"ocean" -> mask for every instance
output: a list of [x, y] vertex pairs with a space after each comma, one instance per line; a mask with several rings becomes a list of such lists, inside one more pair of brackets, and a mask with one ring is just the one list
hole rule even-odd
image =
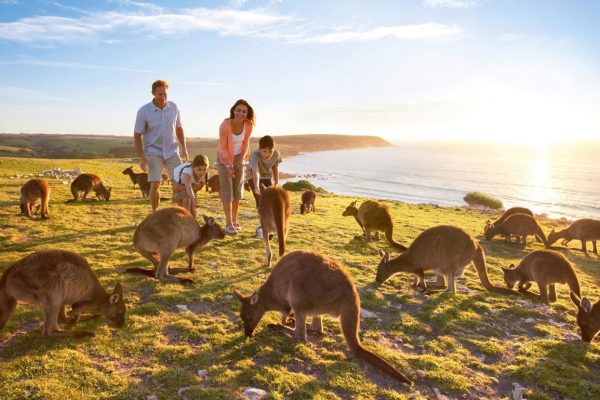
[[600, 219], [600, 164], [597, 157], [600, 153], [600, 142], [590, 144], [583, 144], [528, 146], [515, 146], [499, 144], [460, 144], [456, 143], [406, 144], [383, 148], [367, 148], [309, 153], [286, 158], [280, 166], [280, 171], [296, 175], [295, 180], [302, 178], [333, 193], [370, 198], [398, 200], [409, 203], [426, 203], [444, 206], [465, 206], [463, 198], [467, 193], [475, 191], [486, 193], [502, 200], [506, 209], [515, 205], [529, 207], [537, 214], [545, 214], [552, 219], [564, 217], [570, 220], [581, 218], [591, 218]]

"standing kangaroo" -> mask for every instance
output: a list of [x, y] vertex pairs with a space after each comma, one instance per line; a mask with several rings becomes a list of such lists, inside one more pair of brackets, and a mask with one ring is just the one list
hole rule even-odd
[[417, 275], [417, 285], [424, 293], [427, 289], [424, 277], [424, 271], [431, 269], [439, 275], [445, 275], [448, 279], [447, 293], [455, 293], [455, 278], [461, 276], [469, 263], [473, 262], [483, 286], [488, 290], [493, 292], [514, 294], [518, 293], [512, 290], [495, 286], [490, 282], [487, 272], [484, 250], [478, 242], [462, 229], [454, 226], [446, 225], [440, 225], [428, 229], [420, 233], [406, 251], [394, 258], [390, 258], [390, 254], [381, 252], [382, 258], [377, 269], [376, 281], [383, 284], [389, 277], [398, 272], [407, 272]]
[[178, 278], [169, 274], [169, 261], [172, 254], [177, 248], [185, 248], [188, 259], [188, 271], [195, 270], [194, 261], [195, 252], [206, 245], [211, 239], [222, 239], [226, 236], [220, 225], [211, 217], [202, 216], [206, 224], [201, 227], [189, 211], [181, 207], [173, 206], [160, 209], [147, 216], [136, 228], [133, 239], [134, 246], [139, 253], [152, 262], [154, 269], [150, 270], [142, 268], [128, 268], [126, 272], [143, 274], [161, 280], [174, 281], [184, 283], [193, 283], [192, 279]]
[[368, 200], [361, 204], [358, 209], [356, 206], [357, 201], [352, 202], [345, 210], [342, 215], [345, 216], [353, 216], [362, 229], [367, 241], [371, 241], [371, 233], [376, 232], [383, 231], [389, 244], [402, 252], [408, 248], [393, 240], [393, 225], [391, 215], [387, 206], [376, 201]]
[[[20, 192], [20, 204], [21, 214], [24, 214], [28, 217], [30, 217], [41, 209], [41, 215], [42, 219], [46, 219], [49, 212], [48, 208], [51, 190], [47, 181], [43, 179], [31, 179], [22, 186]], [[35, 211], [33, 211], [33, 207], [37, 207]]]
[[[533, 213], [530, 209], [523, 207], [512, 207], [505, 211], [499, 219], [492, 223], [488, 219], [484, 228], [484, 235], [488, 229], [500, 224], [506, 220], [510, 216], [517, 214], [525, 214], [534, 217]], [[523, 243], [523, 238], [519, 236], [519, 241]]]
[[580, 240], [581, 242], [583, 252], [588, 255], [586, 243], [588, 241], [592, 241], [594, 254], [598, 254], [596, 241], [600, 239], [600, 221], [592, 219], [579, 219], [571, 224], [568, 228], [555, 232], [553, 229], [548, 236], [548, 243], [551, 245], [559, 239], [563, 238], [562, 245], [567, 245], [572, 240]]
[[148, 181], [148, 174], [144, 172], [140, 173], [133, 173], [133, 166], [130, 166], [121, 172], [125, 175], [129, 175], [129, 176], [133, 183], [133, 189], [135, 189], [136, 183], [139, 187], [143, 197], [149, 196], [150, 188], [151, 185]]
[[560, 283], [567, 284], [571, 291], [581, 297], [580, 285], [576, 274], [572, 266], [569, 262], [562, 254], [549, 250], [538, 250], [530, 253], [524, 257], [516, 268], [511, 264], [508, 269], [502, 268], [506, 285], [512, 289], [517, 281], [519, 284], [519, 290], [528, 290], [531, 285], [531, 281], [535, 281], [539, 287], [541, 300], [546, 303], [557, 301], [555, 286], [556, 283]]
[[584, 297], [582, 298], [578, 295], [572, 292], [569, 295], [572, 301], [578, 308], [577, 323], [581, 330], [581, 339], [586, 342], [591, 342], [600, 330], [600, 299], [593, 306], [590, 300]]
[[301, 203], [300, 210], [301, 214], [309, 213], [311, 211], [316, 211], [315, 203], [317, 195], [316, 191], [311, 190], [307, 190], [302, 193], [301, 198]]
[[[242, 304], [240, 314], [243, 322], [245, 335], [250, 338], [265, 313], [269, 311], [276, 311], [280, 313], [284, 322], [292, 311], [295, 321], [294, 335], [299, 340], [306, 341], [306, 319], [309, 315], [313, 319], [308, 329], [323, 334], [321, 315], [328, 315], [340, 319], [341, 328], [347, 343], [353, 353], [367, 362], [379, 368], [389, 375], [411, 386], [411, 381], [382, 358], [366, 349], [361, 344], [358, 335], [360, 323], [360, 297], [350, 277], [337, 260], [316, 253], [305, 251], [294, 251], [282, 257], [275, 266], [266, 281], [259, 289], [249, 296], [244, 296], [236, 290], [233, 290]], [[279, 329], [292, 330], [282, 324]]]
[[[122, 286], [118, 282], [112, 294], [107, 293], [85, 259], [81, 256], [73, 252], [53, 249], [38, 251], [27, 256], [16, 262], [6, 270], [0, 279], [0, 330], [4, 327], [15, 309], [18, 301], [39, 304], [43, 309], [45, 319], [42, 331], [44, 335], [94, 336], [92, 332], [77, 330], [62, 330], [58, 328], [58, 322], [77, 323], [83, 313], [102, 315], [119, 326], [124, 325], [125, 309]], [[71, 317], [66, 317], [65, 305], [71, 305], [72, 309]]]
[[486, 240], [492, 240], [494, 236], [499, 234], [504, 236], [507, 242], [512, 243], [510, 235], [515, 235], [522, 238], [522, 241], [524, 248], [527, 244], [527, 235], [533, 235], [543, 243], [545, 247], [550, 246], [542, 229], [536, 221], [534, 217], [526, 214], [513, 214], [501, 223], [487, 229], [485, 233]]
[[289, 221], [291, 213], [291, 208], [290, 199], [288, 193], [280, 187], [269, 187], [264, 190], [260, 196], [258, 210], [261, 225], [266, 248], [266, 259], [264, 265], [269, 267], [272, 259], [272, 253], [270, 243], [270, 238], [273, 232], [277, 234], [279, 249], [279, 256], [283, 256], [285, 252], [285, 244], [289, 226]]
[[86, 200], [88, 193], [93, 190], [99, 200], [109, 201], [111, 192], [111, 188], [106, 188], [103, 184], [101, 179], [97, 175], [84, 173], [76, 177], [75, 179], [71, 184], [71, 192], [74, 198], [68, 201], [70, 202], [79, 200], [79, 193], [83, 192], [82, 200]]

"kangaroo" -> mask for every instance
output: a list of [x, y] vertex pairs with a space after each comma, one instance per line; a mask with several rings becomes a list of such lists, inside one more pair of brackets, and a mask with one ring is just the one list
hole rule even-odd
[[533, 235], [543, 243], [546, 248], [550, 246], [542, 229], [536, 221], [534, 217], [526, 214], [513, 214], [504, 221], [486, 230], [485, 236], [487, 240], [492, 240], [495, 235], [502, 234], [507, 242], [512, 243], [510, 235], [515, 235], [522, 238], [522, 243], [524, 247], [527, 245], [527, 235]]
[[307, 190], [302, 193], [301, 198], [301, 203], [300, 210], [301, 214], [309, 213], [311, 211], [316, 211], [315, 202], [317, 195], [317, 193], [312, 190]]
[[386, 206], [376, 201], [368, 200], [361, 204], [358, 209], [356, 206], [357, 201], [352, 202], [345, 210], [342, 215], [345, 216], [353, 216], [361, 227], [367, 240], [371, 242], [371, 233], [376, 232], [383, 231], [389, 244], [401, 251], [405, 251], [407, 248], [393, 239], [393, 225], [390, 212]]
[[[48, 219], [47, 215], [49, 214], [48, 207], [51, 189], [47, 181], [43, 179], [31, 179], [22, 186], [20, 192], [21, 195], [20, 200], [20, 204], [21, 214], [24, 214], [28, 217], [32, 217], [32, 214], [36, 214], [41, 208], [41, 215], [42, 219]], [[36, 207], [35, 211], [32, 209]]]
[[207, 180], [206, 185], [206, 192], [213, 193], [219, 193], [220, 191], [220, 186], [219, 175], [217, 174]]
[[[0, 278], [0, 330], [5, 326], [16, 307], [17, 301], [39, 304], [43, 308], [45, 320], [42, 331], [43, 335], [85, 337], [95, 335], [91, 332], [78, 330], [60, 330], [57, 322], [77, 323], [83, 313], [102, 315], [120, 327], [124, 325], [126, 308], [123, 298], [123, 290], [121, 284], [117, 284], [112, 294], [107, 293], [85, 259], [74, 252], [53, 249], [37, 251], [21, 259], [9, 267]], [[65, 305], [72, 305], [71, 317], [66, 316]]]
[[591, 241], [593, 245], [593, 253], [598, 254], [596, 241], [600, 239], [600, 221], [592, 219], [579, 219], [571, 224], [568, 228], [555, 232], [553, 229], [548, 236], [548, 243], [550, 245], [562, 238], [563, 240], [561, 244], [565, 246], [572, 240], [580, 240], [581, 242], [583, 252], [588, 256], [586, 241]]
[[148, 174], [144, 172], [140, 173], [133, 173], [133, 166], [130, 166], [121, 172], [125, 175], [129, 175], [133, 183], [133, 189], [135, 189], [136, 183], [139, 187], [143, 197], [149, 196], [150, 190], [150, 184], [148, 181]]
[[[495, 226], [500, 224], [506, 220], [510, 216], [514, 214], [524, 214], [529, 215], [533, 217], [534, 216], [533, 212], [529, 209], [524, 207], [512, 207], [505, 211], [499, 219], [492, 223], [488, 219], [484, 228], [484, 235], [488, 229]], [[519, 236], [519, 241], [523, 243], [523, 238]]]
[[506, 285], [512, 289], [517, 281], [519, 284], [519, 291], [527, 291], [531, 285], [531, 281], [535, 281], [539, 287], [541, 300], [546, 303], [557, 301], [555, 286], [556, 283], [566, 283], [569, 287], [571, 291], [581, 297], [580, 285], [576, 274], [572, 266], [569, 262], [562, 254], [549, 250], [538, 250], [530, 253], [524, 257], [516, 268], [512, 263], [508, 269], [502, 268]]
[[74, 181], [71, 184], [71, 192], [74, 198], [68, 201], [70, 202], [79, 200], [79, 193], [83, 192], [82, 200], [85, 201], [89, 192], [93, 190], [99, 200], [109, 201], [111, 192], [111, 188], [106, 188], [103, 184], [101, 180], [97, 175], [84, 173], [76, 177]]
[[193, 283], [192, 279], [178, 278], [169, 274], [169, 261], [172, 254], [177, 248], [185, 248], [188, 259], [188, 271], [195, 270], [194, 261], [195, 252], [206, 245], [211, 239], [223, 239], [225, 234], [221, 226], [211, 217], [203, 216], [205, 224], [201, 227], [189, 211], [181, 207], [173, 206], [160, 209], [147, 216], [136, 228], [133, 239], [134, 246], [139, 253], [152, 262], [154, 269], [150, 270], [142, 268], [128, 268], [126, 272], [143, 274], [161, 280], [173, 281], [183, 283]]
[[448, 225], [440, 225], [428, 229], [420, 233], [406, 251], [394, 258], [390, 258], [390, 253], [379, 252], [382, 257], [377, 269], [376, 282], [383, 283], [391, 276], [398, 272], [408, 272], [417, 275], [417, 285], [424, 293], [427, 289], [423, 272], [430, 269], [440, 275], [445, 275], [448, 279], [447, 293], [455, 293], [455, 278], [462, 275], [467, 265], [472, 262], [477, 270], [480, 280], [485, 289], [494, 292], [512, 294], [518, 294], [514, 290], [493, 286], [488, 277], [484, 251], [479, 243], [461, 228]]
[[289, 221], [291, 213], [291, 208], [289, 195], [283, 188], [274, 186], [264, 189], [259, 198], [258, 212], [266, 248], [266, 259], [264, 265], [268, 267], [271, 263], [272, 255], [270, 244], [270, 239], [272, 232], [277, 234], [279, 249], [279, 256], [283, 256], [285, 252], [285, 244], [289, 226]]
[[584, 297], [582, 298], [574, 292], [570, 292], [570, 297], [573, 303], [578, 307], [577, 322], [581, 330], [581, 339], [586, 342], [591, 342], [600, 330], [600, 299], [593, 306], [590, 300]]
[[358, 336], [360, 321], [360, 298], [351, 278], [339, 262], [332, 258], [308, 251], [293, 251], [282, 257], [275, 266], [264, 284], [251, 295], [245, 296], [233, 289], [241, 304], [240, 316], [243, 322], [244, 332], [247, 337], [253, 336], [255, 329], [266, 312], [275, 310], [281, 314], [283, 325], [275, 325], [280, 329], [292, 331], [284, 325], [288, 315], [293, 311], [295, 322], [294, 334], [297, 340], [305, 341], [307, 337], [306, 317], [311, 316], [310, 330], [323, 334], [321, 315], [328, 315], [340, 319], [341, 328], [347, 343], [353, 353], [367, 362], [379, 368], [389, 375], [407, 384], [412, 385], [410, 380], [382, 358], [363, 347]]

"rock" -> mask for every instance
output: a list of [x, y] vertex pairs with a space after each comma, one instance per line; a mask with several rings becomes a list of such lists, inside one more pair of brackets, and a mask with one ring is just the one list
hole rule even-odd
[[267, 392], [261, 389], [249, 387], [248, 386], [242, 395], [244, 399], [253, 400], [260, 400], [266, 397], [268, 394]]
[[448, 399], [445, 395], [441, 394], [440, 390], [436, 387], [433, 390], [435, 394], [435, 398], [438, 400], [446, 400]]
[[214, 262], [209, 262], [208, 266], [213, 269], [217, 267], [217, 264]]
[[147, 400], [158, 400], [158, 397], [155, 395], [149, 395], [151, 396], [147, 396], [146, 399]]
[[189, 308], [185, 305], [176, 305], [176, 308], [180, 310], [181, 311], [187, 311], [188, 309]]
[[426, 375], [426, 373], [425, 372], [421, 370], [417, 370], [416, 373], [417, 377], [421, 378], [421, 379], [425, 377]]
[[523, 387], [518, 383], [515, 382], [511, 385], [513, 385], [512, 399], [515, 400], [524, 400], [523, 395], [525, 388]]
[[227, 300], [229, 300], [233, 299], [233, 295], [227, 294], [229, 295], [226, 295], [223, 297]]
[[189, 391], [190, 387], [182, 387], [178, 389], [177, 394], [179, 397], [183, 397], [183, 394], [188, 391]]
[[417, 340], [422, 341], [423, 341], [427, 338], [423, 335], [421, 335], [417, 337]]
[[528, 318], [524, 321], [527, 323], [534, 323], [535, 321], [535, 319], [530, 317], [531, 318]]
[[361, 308], [360, 310], [360, 314], [362, 318], [374, 318], [378, 319], [379, 317], [378, 315], [373, 312]]
[[197, 371], [197, 375], [200, 377], [205, 378], [208, 376], [208, 371], [206, 369], [202, 369]]
[[421, 397], [421, 393], [418, 391], [411, 393], [408, 397], [408, 399], [415, 399]]

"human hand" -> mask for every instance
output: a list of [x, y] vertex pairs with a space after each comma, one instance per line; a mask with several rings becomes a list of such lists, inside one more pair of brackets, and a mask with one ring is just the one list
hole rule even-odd
[[235, 177], [235, 170], [233, 166], [229, 166], [228, 168], [228, 172], [230, 177], [233, 178]]
[[189, 157], [187, 149], [183, 149], [181, 153], [181, 156], [185, 162], [189, 161]]
[[142, 156], [140, 159], [140, 168], [145, 172], [147, 172], [147, 160], [145, 156]]

